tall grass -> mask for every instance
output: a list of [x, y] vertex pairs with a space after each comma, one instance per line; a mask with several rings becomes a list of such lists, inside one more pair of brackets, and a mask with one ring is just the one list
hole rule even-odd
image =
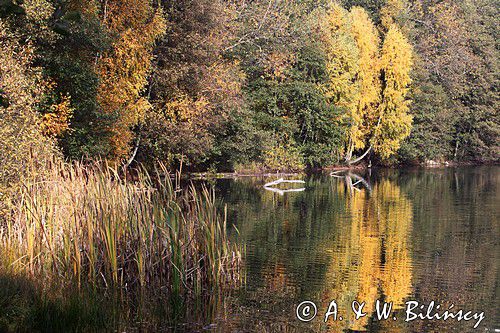
[[241, 260], [240, 248], [229, 241], [226, 231], [226, 216], [217, 211], [214, 201], [214, 193], [205, 187], [198, 189], [193, 186], [183, 190], [179, 189], [178, 184], [173, 184], [164, 167], [160, 166], [153, 174], [139, 170], [133, 182], [121, 176], [118, 169], [105, 166], [87, 166], [57, 162], [51, 164], [48, 174], [25, 180], [10, 218], [0, 226], [0, 265], [14, 274], [22, 273], [33, 277], [68, 283], [80, 287], [81, 285], [123, 290], [145, 287], [177, 295], [197, 295], [238, 282], [240, 278]]

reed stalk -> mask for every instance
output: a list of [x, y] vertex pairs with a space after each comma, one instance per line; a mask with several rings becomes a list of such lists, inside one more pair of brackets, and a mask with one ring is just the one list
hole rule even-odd
[[87, 166], [57, 162], [51, 164], [48, 174], [35, 176], [24, 181], [18, 200], [9, 219], [0, 226], [0, 252], [4, 258], [1, 264], [13, 272], [27, 274], [36, 278], [46, 278], [81, 285], [129, 290], [133, 288], [158, 288], [177, 295], [198, 294], [240, 282], [241, 248], [228, 240], [225, 216], [216, 210], [214, 192], [204, 187], [198, 189], [192, 186], [182, 191], [177, 181], [173, 184], [165, 167], [160, 164], [153, 174], [140, 169], [133, 181], [127, 180], [118, 169], [104, 165]]

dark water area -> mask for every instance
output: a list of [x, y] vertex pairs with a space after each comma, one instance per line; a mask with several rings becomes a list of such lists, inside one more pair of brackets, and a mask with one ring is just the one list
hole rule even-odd
[[[236, 295], [227, 298], [204, 328], [219, 332], [352, 332], [357, 331], [380, 332], [496, 332], [500, 329], [498, 273], [499, 259], [500, 167], [476, 167], [466, 168], [391, 170], [374, 170], [358, 174], [347, 174], [299, 176], [306, 184], [281, 184], [276, 187], [305, 187], [304, 191], [280, 193], [264, 189], [262, 185], [278, 177], [258, 178], [223, 179], [216, 182], [216, 192], [221, 205], [227, 205], [227, 218], [232, 230], [232, 236], [246, 245], [246, 284]], [[432, 300], [441, 308], [432, 313], [442, 313], [454, 305], [449, 311], [479, 313], [484, 311], [484, 318], [474, 330], [476, 320], [416, 320], [405, 322], [407, 301], [415, 301], [424, 306], [423, 314]], [[317, 318], [305, 323], [296, 318], [296, 306], [306, 300], [314, 302], [317, 307]], [[393, 304], [391, 316], [386, 320], [376, 320], [376, 300]], [[336, 302], [341, 319], [322, 321], [332, 299]], [[351, 309], [352, 301], [365, 302], [363, 310], [367, 315], [356, 320]]]

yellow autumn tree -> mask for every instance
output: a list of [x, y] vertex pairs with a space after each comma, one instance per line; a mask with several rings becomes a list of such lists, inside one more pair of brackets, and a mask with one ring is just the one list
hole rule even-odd
[[406, 35], [412, 33], [412, 25], [414, 21], [412, 17], [423, 10], [423, 4], [415, 1], [410, 4], [408, 0], [386, 0], [384, 4], [380, 10], [380, 21], [379, 30], [385, 34], [393, 24], [397, 25], [402, 31]]
[[[136, 0], [110, 0], [102, 4], [100, 10], [100, 17], [103, 24], [115, 39], [110, 50], [96, 58], [96, 71], [100, 79], [97, 99], [103, 113], [109, 115], [113, 120], [108, 129], [111, 133], [110, 143], [112, 148], [111, 157], [116, 158], [122, 157], [128, 152], [130, 142], [133, 137], [131, 127], [139, 123], [151, 106], [147, 99], [141, 96], [147, 83], [147, 77], [151, 69], [152, 53], [155, 40], [162, 35], [165, 29], [165, 22], [160, 9], [154, 9], [150, 1]], [[90, 4], [87, 7], [90, 12], [95, 6]]]
[[[326, 57], [326, 68], [329, 78], [328, 82], [322, 87], [325, 95], [331, 102], [340, 107], [345, 109], [347, 114], [353, 117], [353, 122], [357, 122], [356, 113], [359, 97], [359, 85], [357, 81], [357, 77], [359, 69], [359, 51], [355, 41], [351, 33], [351, 20], [347, 11], [337, 3], [332, 3], [330, 7], [319, 22], [320, 26], [320, 36], [324, 49]], [[357, 136], [357, 133], [351, 133], [351, 136]]]
[[379, 118], [371, 139], [371, 143], [375, 152], [380, 155], [383, 159], [387, 158], [397, 151], [401, 143], [410, 133], [412, 121], [412, 117], [409, 113], [409, 106], [410, 102], [407, 97], [411, 81], [410, 72], [413, 63], [412, 54], [412, 48], [407, 39], [396, 25], [392, 25], [389, 29], [386, 36], [382, 47], [380, 65], [382, 75], [384, 82], [384, 88], [382, 92], [382, 99], [379, 108]]
[[[346, 162], [352, 164], [361, 160], [372, 150], [384, 159], [393, 154], [399, 147], [400, 142], [408, 135], [411, 125], [411, 118], [408, 114], [408, 102], [406, 98], [410, 81], [409, 73], [412, 65], [412, 48], [397, 26], [393, 24], [389, 27], [381, 51], [379, 33], [364, 8], [354, 7], [349, 12], [337, 3], [333, 2], [320, 21], [320, 38], [324, 47], [328, 77], [328, 83], [322, 86], [324, 93], [331, 103], [343, 109], [348, 129], [348, 134], [344, 153]], [[404, 3], [390, 0], [386, 5], [386, 22], [403, 9]], [[355, 151], [366, 150], [357, 158], [352, 159]]]
[[351, 114], [352, 121], [350, 131], [349, 143], [346, 154], [346, 159], [351, 160], [354, 150], [365, 148], [370, 131], [374, 126], [376, 122], [377, 107], [380, 99], [380, 95], [381, 83], [379, 77], [379, 46], [380, 42], [378, 32], [366, 11], [360, 7], [353, 7], [349, 13], [351, 28], [351, 33], [356, 43], [358, 50], [358, 73], [356, 78], [359, 91], [357, 96], [356, 105]]

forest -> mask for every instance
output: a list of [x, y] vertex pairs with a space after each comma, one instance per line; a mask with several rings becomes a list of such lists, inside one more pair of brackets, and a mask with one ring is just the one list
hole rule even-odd
[[31, 155], [39, 159], [54, 155], [70, 160], [105, 160], [124, 165], [138, 164], [151, 166], [160, 161], [175, 169], [182, 163], [190, 171], [212, 170], [229, 171], [251, 169], [277, 171], [312, 169], [368, 161], [381, 165], [415, 165], [428, 161], [466, 163], [496, 163], [499, 157], [497, 2], [492, 0], [467, 1], [397, 0], [344, 1], [276, 0], [272, 1], [186, 0], [164, 1], [114, 0], [99, 1], [65, 0], [8, 0], [1, 3], [0, 138], [3, 182], [17, 176]]

